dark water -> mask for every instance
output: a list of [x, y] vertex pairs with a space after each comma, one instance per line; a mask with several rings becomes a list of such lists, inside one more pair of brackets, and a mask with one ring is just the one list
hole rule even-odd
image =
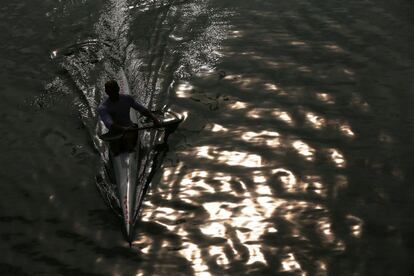
[[[114, 1], [56, 1], [5, 1], [1, 8], [1, 116], [0, 222], [1, 275], [411, 275], [414, 241], [413, 202], [414, 198], [413, 177], [414, 84], [412, 4], [408, 1], [276, 1]], [[170, 140], [170, 149], [153, 179], [131, 249], [121, 234], [122, 223], [105, 204], [96, 187], [96, 177], [102, 171], [102, 161], [93, 136], [97, 120], [94, 108], [102, 99], [101, 84], [119, 68], [124, 68], [134, 95], [152, 109], [168, 105], [188, 117]], [[55, 49], [65, 49], [66, 56], [51, 59], [50, 55]], [[77, 44], [74, 48], [66, 46], [92, 40], [106, 43]]]

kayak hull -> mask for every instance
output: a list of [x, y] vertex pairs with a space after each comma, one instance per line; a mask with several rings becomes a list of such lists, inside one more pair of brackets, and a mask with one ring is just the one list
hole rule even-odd
[[[147, 121], [143, 118], [139, 119], [136, 111], [131, 109], [130, 116], [132, 122], [138, 125], [139, 133], [136, 148], [133, 152], [123, 152], [115, 156], [109, 148], [109, 170], [111, 171], [112, 181], [117, 190], [118, 204], [122, 212], [122, 219], [127, 240], [131, 244], [133, 240], [133, 236], [134, 226], [137, 219], [146, 193], [153, 175], [157, 162], [155, 162], [159, 153], [155, 146], [158, 143], [165, 143], [170, 133], [173, 132], [178, 125], [184, 118], [177, 113], [170, 111], [160, 112], [156, 113], [162, 124], [161, 128], [155, 129], [152, 121]], [[127, 80], [124, 71], [121, 70], [117, 79], [120, 86], [121, 93], [127, 94], [131, 94]]]
[[122, 153], [114, 157], [112, 157], [113, 171], [118, 190], [119, 202], [121, 206], [123, 219], [126, 235], [129, 241], [131, 240], [132, 230], [134, 222], [136, 201], [136, 191], [137, 185], [136, 185], [138, 165], [138, 154], [135, 152], [131, 153]]
[[[122, 213], [121, 215], [127, 240], [131, 244], [133, 240], [133, 234], [135, 223], [139, 216], [140, 209], [154, 173], [159, 165], [163, 155], [159, 153], [166, 151], [166, 147], [159, 147], [156, 145], [166, 144], [168, 137], [178, 126], [182, 122], [183, 117], [176, 113], [171, 111], [166, 111], [161, 114], [157, 114], [161, 122], [163, 127], [159, 129], [151, 128], [140, 130], [136, 148], [133, 152], [124, 152], [115, 156], [109, 151], [110, 170], [112, 177], [112, 183], [114, 183], [117, 190], [117, 198], [118, 204]], [[138, 125], [141, 127], [146, 126], [146, 123], [139, 120]]]

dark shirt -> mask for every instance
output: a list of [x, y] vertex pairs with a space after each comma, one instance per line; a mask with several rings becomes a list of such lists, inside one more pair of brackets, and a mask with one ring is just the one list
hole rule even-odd
[[130, 109], [131, 107], [141, 113], [147, 109], [141, 104], [135, 101], [133, 97], [129, 95], [121, 94], [119, 96], [119, 100], [113, 103], [108, 97], [98, 108], [98, 113], [101, 119], [107, 128], [110, 129], [114, 122], [115, 123], [127, 127], [133, 124], [130, 118]]

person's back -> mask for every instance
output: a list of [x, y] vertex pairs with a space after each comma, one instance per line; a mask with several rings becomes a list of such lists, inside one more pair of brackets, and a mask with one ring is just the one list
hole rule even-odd
[[123, 127], [129, 127], [133, 124], [130, 118], [130, 108], [132, 107], [138, 111], [143, 112], [146, 108], [135, 102], [135, 100], [129, 95], [120, 94], [117, 101], [113, 101], [109, 98], [107, 99], [99, 106], [98, 111], [101, 118], [104, 123], [109, 130], [114, 123]]

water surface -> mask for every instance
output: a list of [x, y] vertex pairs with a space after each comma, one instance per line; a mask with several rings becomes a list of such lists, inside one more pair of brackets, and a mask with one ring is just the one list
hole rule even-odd
[[[412, 198], [413, 110], [413, 21], [408, 15], [412, 5], [401, 0], [391, 5], [378, 1], [207, 1], [78, 1], [53, 1], [7, 2], [2, 6], [1, 87], [1, 172], [1, 273], [7, 275], [213, 275], [410, 275], [413, 243]], [[188, 116], [169, 142], [170, 148], [152, 181], [132, 248], [127, 245], [121, 233], [122, 223], [105, 203], [96, 187], [96, 180], [103, 167], [94, 135], [97, 119], [94, 109], [102, 98], [102, 83], [119, 68], [124, 68], [134, 96], [152, 109], [168, 106]], [[70, 49], [63, 58], [49, 58], [55, 49]], [[67, 46], [91, 40], [105, 43], [74, 47]]]

